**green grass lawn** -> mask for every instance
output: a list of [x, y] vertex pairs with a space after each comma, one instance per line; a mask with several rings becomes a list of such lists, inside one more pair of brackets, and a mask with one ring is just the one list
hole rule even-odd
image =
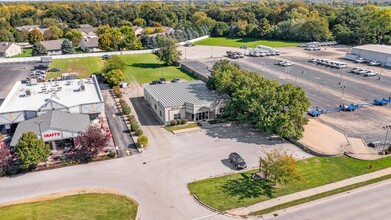
[[50, 66], [50, 68], [58, 68], [61, 70], [58, 72], [48, 72], [47, 79], [53, 78], [60, 77], [62, 73], [77, 73], [80, 79], [81, 78], [86, 78], [93, 74], [94, 73], [100, 71], [104, 64], [104, 61], [100, 58], [102, 57], [85, 57], [87, 58], [83, 58], [61, 59], [54, 59]]
[[12, 58], [25, 57], [31, 57], [32, 55], [32, 48], [25, 48], [27, 49], [23, 49], [23, 53], [13, 56], [12, 57]]
[[48, 201], [13, 205], [0, 208], [0, 219], [5, 219], [9, 220], [18, 219], [38, 219], [42, 220], [49, 219], [60, 219], [64, 220], [83, 219], [87, 220], [90, 219], [106, 219], [127, 220], [136, 218], [137, 208], [137, 204], [134, 202], [124, 197], [110, 194], [85, 194], [81, 195], [77, 195], [69, 196]]
[[214, 38], [209, 38], [195, 42], [196, 45], [218, 46], [234, 47], [239, 48], [241, 47], [239, 46], [245, 45], [249, 48], [254, 48], [258, 45], [262, 45], [272, 47], [282, 47], [297, 46], [299, 42], [286, 41], [274, 40], [262, 40], [254, 38], [237, 38], [217, 37], [212, 37]]
[[169, 81], [174, 78], [178, 78], [183, 80], [192, 80], [196, 78], [194, 76], [182, 70], [178, 67], [172, 66], [166, 66], [161, 62], [157, 58], [154, 54], [137, 54], [135, 55], [122, 55], [121, 57], [125, 62], [128, 66], [126, 70], [126, 80], [129, 82], [137, 82], [142, 84], [149, 83], [154, 80], [159, 80], [160, 78], [164, 78]]
[[172, 132], [173, 131], [185, 129], [190, 128], [199, 127], [198, 123], [188, 123], [184, 125], [179, 125], [175, 126], [167, 125], [164, 127], [165, 129]]
[[391, 157], [385, 158], [374, 161], [365, 161], [353, 159], [346, 156], [340, 156], [342, 157], [330, 158], [316, 157], [298, 161], [297, 166], [301, 178], [284, 185], [279, 186], [275, 188], [269, 186], [265, 181], [253, 180], [250, 176], [258, 171], [254, 170], [238, 174], [234, 174], [221, 177], [213, 178], [190, 183], [188, 187], [191, 193], [197, 195], [202, 201], [211, 206], [220, 210], [227, 210], [244, 206], [248, 206], [271, 198], [285, 195], [316, 187], [370, 172], [369, 165], [373, 165], [373, 171], [383, 169], [391, 166]]

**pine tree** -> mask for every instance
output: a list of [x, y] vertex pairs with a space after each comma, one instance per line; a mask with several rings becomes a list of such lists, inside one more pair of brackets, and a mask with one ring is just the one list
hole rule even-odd
[[67, 39], [65, 39], [61, 45], [61, 48], [62, 54], [74, 54], [75, 52], [75, 50], [71, 42]]

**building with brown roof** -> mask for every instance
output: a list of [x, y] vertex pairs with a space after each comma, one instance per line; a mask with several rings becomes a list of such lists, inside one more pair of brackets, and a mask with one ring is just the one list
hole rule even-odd
[[48, 55], [60, 55], [62, 54], [61, 49], [61, 44], [62, 44], [64, 40], [52, 40], [48, 41], [42, 41], [40, 42], [46, 49], [48, 53]]

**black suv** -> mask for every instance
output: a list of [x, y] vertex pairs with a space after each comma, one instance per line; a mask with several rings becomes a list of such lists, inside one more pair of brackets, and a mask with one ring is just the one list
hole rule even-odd
[[229, 159], [228, 157], [229, 162], [233, 164], [234, 165], [236, 169], [243, 169], [247, 167], [246, 163], [242, 157], [237, 153], [236, 152], [232, 152], [231, 154], [230, 152]]

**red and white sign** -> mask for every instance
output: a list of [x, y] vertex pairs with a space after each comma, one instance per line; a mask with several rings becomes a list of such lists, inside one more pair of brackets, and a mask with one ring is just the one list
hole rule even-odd
[[61, 132], [53, 132], [49, 133], [43, 134], [43, 137], [46, 138], [60, 137], [61, 136]]

